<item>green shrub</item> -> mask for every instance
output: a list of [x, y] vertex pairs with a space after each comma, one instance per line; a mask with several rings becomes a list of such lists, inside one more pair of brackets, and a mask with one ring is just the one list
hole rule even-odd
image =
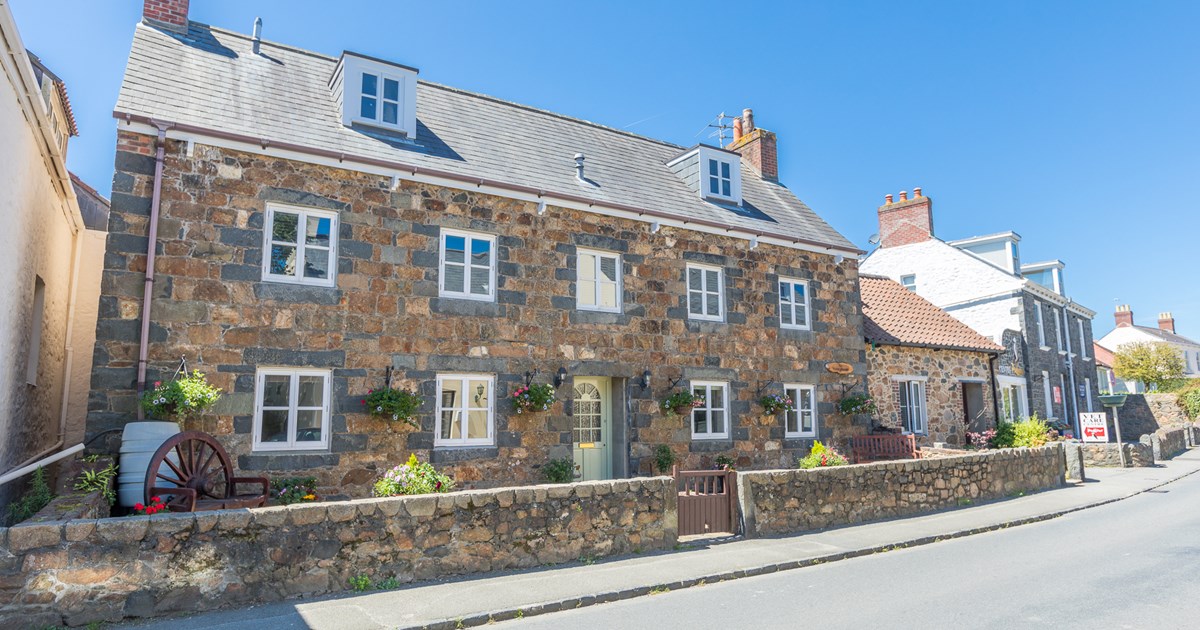
[[419, 428], [419, 423], [414, 419], [423, 402], [419, 395], [410, 391], [393, 388], [383, 388], [376, 390], [372, 389], [361, 401], [367, 411], [373, 416], [388, 420], [404, 422], [415, 428]]
[[571, 483], [574, 479], [575, 464], [573, 458], [566, 457], [564, 458], [550, 460], [543, 468], [543, 472], [546, 479], [552, 483]]
[[188, 419], [197, 417], [220, 398], [221, 390], [209, 384], [204, 374], [194, 370], [190, 375], [164, 382], [155, 382], [154, 388], [145, 392], [139, 402], [149, 418], [164, 419], [175, 418]]
[[313, 477], [290, 477], [290, 478], [271, 479], [271, 496], [284, 506], [295, 503], [318, 501], [319, 497], [316, 492], [317, 479]]
[[424, 462], [419, 462], [414, 453], [405, 464], [399, 465], [386, 472], [384, 476], [374, 484], [374, 496], [382, 497], [437, 493], [445, 493], [453, 490], [454, 482], [450, 477], [437, 471], [431, 464]]
[[815, 441], [810, 453], [806, 456], [798, 459], [797, 463], [799, 468], [806, 469], [847, 465], [849, 463], [847, 459], [830, 448], [825, 446], [820, 441]]
[[118, 468], [116, 464], [110, 463], [106, 468], [99, 470], [85, 468], [77, 478], [73, 489], [86, 492], [100, 491], [111, 506], [115, 503], [117, 496], [116, 491], [112, 482], [118, 474]]
[[654, 460], [656, 468], [660, 474], [667, 474], [671, 472], [677, 460], [676, 456], [668, 445], [663, 444], [656, 446], [655, 451]]
[[1200, 420], [1200, 387], [1196, 387], [1179, 394], [1178, 395], [1178, 403], [1183, 409], [1189, 418], [1194, 421]]
[[37, 468], [33, 473], [29, 483], [29, 488], [20, 498], [9, 506], [9, 525], [15, 525], [30, 518], [47, 505], [53, 499], [54, 495], [45, 478], [44, 468]]
[[1014, 446], [1015, 438], [1015, 427], [1014, 423], [1001, 421], [996, 425], [995, 433], [989, 444], [990, 448], [1010, 448]]
[[1013, 447], [1032, 447], [1041, 446], [1047, 443], [1050, 429], [1046, 422], [1040, 419], [1036, 414], [1026, 419], [1013, 424]]
[[361, 574], [350, 577], [348, 581], [348, 584], [351, 589], [357, 592], [361, 592], [371, 590], [374, 588], [374, 584], [369, 576]]
[[736, 470], [736, 461], [733, 457], [721, 454], [715, 458], [716, 467], [719, 469], [725, 469]]

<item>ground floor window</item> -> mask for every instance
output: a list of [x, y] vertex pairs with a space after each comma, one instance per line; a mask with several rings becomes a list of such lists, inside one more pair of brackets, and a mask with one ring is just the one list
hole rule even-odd
[[729, 436], [727, 405], [728, 384], [723, 382], [692, 382], [693, 395], [703, 398], [703, 405], [693, 409], [692, 416], [692, 439], [709, 439], [724, 438]]
[[449, 374], [437, 376], [437, 409], [434, 446], [489, 446], [494, 444], [494, 377], [490, 375], [466, 374]]
[[785, 385], [785, 395], [791, 399], [795, 408], [785, 412], [785, 437], [817, 437], [817, 416], [816, 411], [815, 388], [811, 385]]
[[330, 372], [325, 370], [286, 368], [260, 368], [257, 373], [256, 408], [254, 422], [254, 450], [307, 450], [327, 448], [329, 444], [330, 386]]
[[1025, 380], [1008, 377], [997, 377], [997, 385], [1000, 403], [1001, 420], [1008, 422], [1016, 422], [1028, 416]]
[[927, 434], [927, 415], [925, 391], [925, 382], [921, 380], [901, 380], [897, 381], [901, 422], [905, 432], [923, 435]]

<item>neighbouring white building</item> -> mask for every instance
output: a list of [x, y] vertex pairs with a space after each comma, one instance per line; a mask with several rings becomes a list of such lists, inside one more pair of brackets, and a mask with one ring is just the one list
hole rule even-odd
[[[72, 382], [71, 375], [90, 363], [94, 344], [99, 280], [105, 248], [107, 201], [95, 194], [93, 223], [85, 220], [65, 158], [69, 138], [77, 133], [65, 86], [39, 59], [25, 50], [7, 3], [0, 3], [0, 62], [4, 76], [0, 83], [0, 182], [0, 208], [6, 223], [0, 234], [0, 345], [5, 350], [0, 365], [0, 508], [21, 491], [20, 476], [11, 473], [62, 450], [82, 438], [82, 415], [88, 393], [88, 380]], [[74, 405], [77, 416], [72, 424], [67, 410]]]
[[[1095, 343], [1109, 353], [1116, 353], [1124, 345], [1136, 343], [1164, 343], [1178, 352], [1183, 360], [1185, 378], [1200, 378], [1200, 343], [1176, 333], [1174, 316], [1169, 312], [1160, 313], [1157, 327], [1135, 325], [1133, 313], [1129, 305], [1119, 305], [1114, 314], [1115, 328]], [[1136, 381], [1121, 381], [1109, 369], [1107, 385], [1111, 391], [1140, 393], [1145, 391], [1145, 385]]]
[[997, 405], [1002, 418], [1013, 420], [1033, 414], [1077, 428], [1077, 413], [1099, 409], [1092, 343], [1092, 310], [1074, 302], [1065, 291], [1063, 261], [1057, 260], [1027, 264], [1020, 259], [1020, 235], [1011, 231], [950, 241], [934, 237], [932, 203], [917, 187], [911, 200], [904, 191], [896, 201], [891, 194], [879, 209], [880, 245], [861, 262], [862, 273], [891, 277], [975, 330], [1005, 347], [1006, 352], [999, 357], [996, 372]]

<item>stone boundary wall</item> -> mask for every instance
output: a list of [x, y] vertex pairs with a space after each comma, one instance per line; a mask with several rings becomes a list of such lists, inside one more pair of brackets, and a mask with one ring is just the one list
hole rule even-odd
[[[1120, 456], [1117, 443], [1086, 443], [1082, 445], [1085, 467], [1121, 467]], [[1155, 459], [1151, 442], [1127, 442], [1123, 444], [1127, 466], [1132, 467], [1150, 467], [1155, 465]]]
[[[1192, 424], [1179, 404], [1177, 395], [1173, 393], [1165, 394], [1131, 394], [1127, 396], [1126, 401], [1119, 411], [1123, 432], [1127, 436], [1137, 436], [1154, 433], [1161, 430], [1183, 427]], [[1110, 412], [1110, 427], [1112, 425]]]
[[1056, 444], [1030, 449], [1008, 449], [945, 458], [856, 465], [809, 470], [786, 470], [739, 473], [739, 497], [747, 537], [779, 535], [923, 513], [961, 505], [968, 501], [983, 501], [1062, 486], [1065, 482], [1065, 457], [1061, 445]]
[[[1169, 430], [1160, 430], [1148, 436], [1152, 446], [1152, 450], [1155, 462], [1173, 458], [1187, 450], [1188, 438], [1188, 429], [1181, 428]], [[1147, 436], [1143, 436], [1144, 441]]]
[[377, 582], [390, 578], [402, 583], [465, 574], [532, 567], [575, 560], [581, 557], [669, 549], [677, 543], [677, 495], [672, 477], [634, 479], [468, 491], [445, 494], [309, 504], [263, 508], [21, 525], [0, 531], [0, 628], [38, 628], [207, 610], [344, 591], [350, 578], [363, 573]]

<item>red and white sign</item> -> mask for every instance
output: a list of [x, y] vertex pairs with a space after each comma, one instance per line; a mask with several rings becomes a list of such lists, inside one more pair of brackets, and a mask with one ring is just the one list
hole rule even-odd
[[1062, 391], [1060, 386], [1055, 386], [1052, 388], [1053, 394], [1053, 400], [1055, 404], [1062, 404]]
[[1105, 443], [1109, 441], [1107, 418], [1107, 414], [1103, 412], [1080, 413], [1080, 423], [1084, 442], [1098, 442]]

